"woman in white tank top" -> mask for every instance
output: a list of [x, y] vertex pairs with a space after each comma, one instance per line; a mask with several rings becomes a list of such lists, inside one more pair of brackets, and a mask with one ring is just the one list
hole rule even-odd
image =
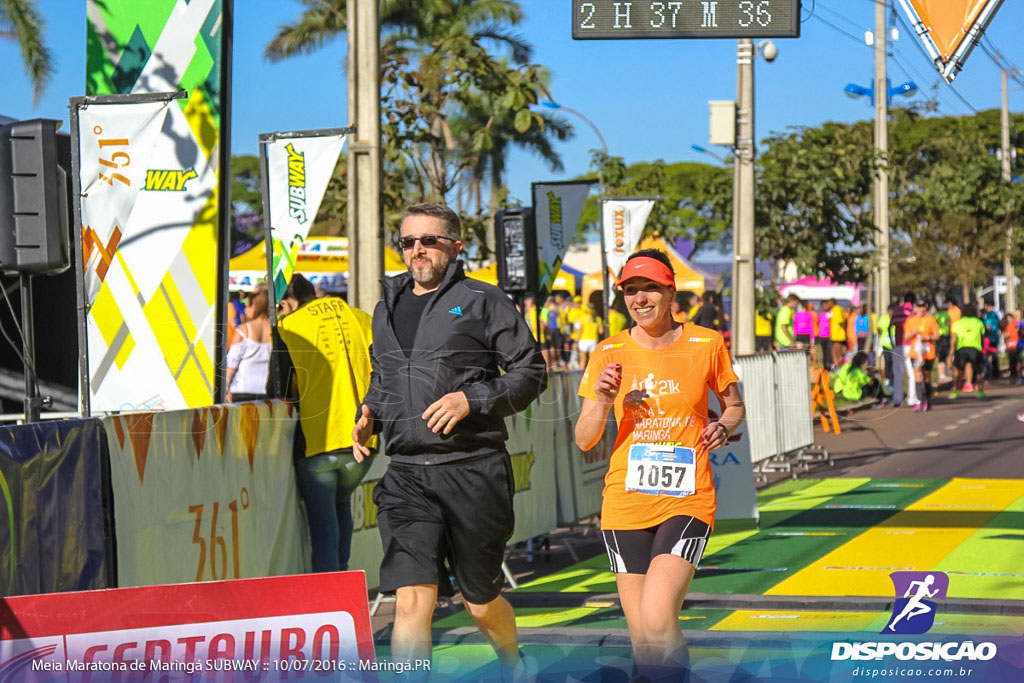
[[260, 283], [246, 296], [245, 313], [245, 322], [237, 327], [227, 355], [227, 370], [226, 379], [228, 387], [227, 402], [241, 402], [267, 398], [266, 388], [272, 344], [271, 328], [268, 309], [268, 292], [266, 283]]

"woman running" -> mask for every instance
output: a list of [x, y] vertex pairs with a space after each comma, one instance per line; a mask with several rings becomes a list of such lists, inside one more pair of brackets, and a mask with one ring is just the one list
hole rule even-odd
[[[694, 324], [674, 322], [670, 308], [675, 293], [674, 274], [666, 253], [647, 248], [629, 256], [618, 283], [635, 326], [601, 342], [592, 355], [578, 391], [585, 401], [575, 428], [575, 443], [586, 452], [601, 439], [609, 412], [613, 409], [619, 429], [603, 491], [602, 532], [616, 581], [639, 673], [650, 680], [676, 679], [689, 665], [687, 648], [678, 624], [679, 613], [712, 527], [717, 503], [708, 452], [723, 446], [745, 417], [736, 377], [721, 333]], [[725, 408], [719, 421], [709, 421], [708, 399], [712, 390]]]

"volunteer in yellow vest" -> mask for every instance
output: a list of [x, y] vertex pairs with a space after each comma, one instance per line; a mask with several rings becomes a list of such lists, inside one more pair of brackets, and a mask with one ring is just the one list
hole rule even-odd
[[621, 312], [615, 304], [621, 304], [621, 294], [617, 294], [615, 302], [609, 310], [607, 315], [608, 325], [608, 336], [613, 336], [624, 330], [628, 326], [629, 320], [626, 315]]
[[755, 352], [770, 352], [773, 329], [773, 324], [771, 319], [762, 315], [759, 311], [755, 311]]
[[296, 273], [283, 295], [281, 310], [292, 311], [278, 321], [274, 339], [277, 380], [285, 395], [298, 398], [299, 418], [295, 439], [295, 466], [299, 491], [305, 506], [310, 529], [313, 572], [347, 570], [350, 555], [353, 526], [350, 497], [374, 460], [368, 457], [358, 464], [352, 455], [354, 419], [370, 382], [371, 316], [336, 297], [317, 298], [313, 284]]
[[847, 314], [843, 307], [839, 305], [833, 300], [829, 300], [825, 305], [830, 307], [830, 339], [832, 346], [832, 363], [837, 368], [842, 366], [847, 349], [847, 333], [846, 328], [847, 318]]
[[575, 324], [576, 330], [576, 337], [578, 345], [580, 367], [585, 369], [590, 357], [603, 333], [603, 320], [595, 314], [592, 303], [588, 303], [586, 308], [578, 318]]
[[536, 307], [536, 300], [532, 295], [526, 295], [523, 300], [523, 304], [522, 313], [528, 325], [535, 340], [541, 344], [542, 348], [545, 340], [543, 327], [538, 328], [538, 324], [539, 312]]

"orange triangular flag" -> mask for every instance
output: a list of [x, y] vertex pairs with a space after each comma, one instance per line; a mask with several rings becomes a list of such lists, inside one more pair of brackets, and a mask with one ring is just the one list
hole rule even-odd
[[252, 403], [244, 403], [241, 407], [241, 414], [240, 423], [241, 433], [248, 457], [251, 473], [253, 470], [254, 456], [256, 444], [258, 440], [260, 417], [259, 409], [257, 405]]
[[979, 39], [1001, 4], [1003, 0], [900, 0], [905, 12], [945, 80], [951, 83], [964, 64], [974, 45]]
[[144, 483], [144, 476], [148, 454], [148, 449], [151, 439], [154, 414], [150, 413], [138, 413], [140, 414], [124, 416], [128, 426], [128, 438], [132, 446], [133, 456], [137, 466], [137, 470], [140, 480], [140, 484]]
[[191, 426], [191, 438], [196, 451], [197, 460], [199, 460], [202, 449], [205, 443], [207, 432], [207, 415], [205, 407], [193, 410], [193, 416]]

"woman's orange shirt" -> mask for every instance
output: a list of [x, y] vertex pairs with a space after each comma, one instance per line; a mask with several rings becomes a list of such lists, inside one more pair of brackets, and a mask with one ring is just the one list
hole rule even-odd
[[[590, 359], [580, 385], [579, 396], [597, 401], [594, 385], [602, 370], [610, 363], [622, 363], [622, 384], [614, 405], [618, 433], [605, 481], [602, 510], [602, 528], [620, 530], [649, 528], [677, 515], [690, 515], [713, 527], [716, 501], [709, 456], [701, 435], [707, 424], [709, 391], [721, 393], [731, 384], [738, 381], [722, 336], [716, 331], [686, 323], [679, 339], [667, 347], [656, 350], [646, 349], [635, 342], [628, 329], [601, 342]], [[627, 491], [625, 484], [630, 446], [636, 444], [668, 444], [694, 449], [696, 468], [694, 494], [682, 497]]]

